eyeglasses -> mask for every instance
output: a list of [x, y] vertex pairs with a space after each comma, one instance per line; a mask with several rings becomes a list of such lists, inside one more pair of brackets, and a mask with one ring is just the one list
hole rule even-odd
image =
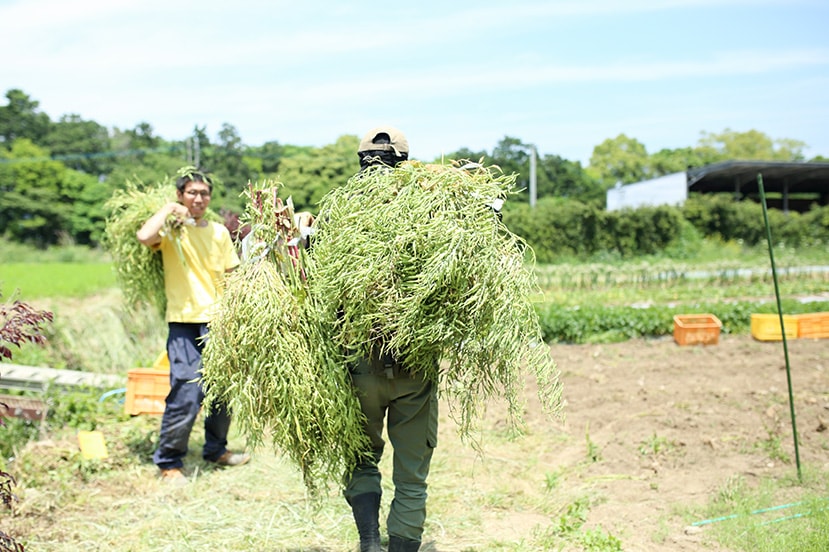
[[189, 190], [183, 193], [191, 198], [195, 198], [199, 196], [203, 198], [208, 198], [211, 196], [211, 192], [206, 190], [202, 191], [193, 190]]

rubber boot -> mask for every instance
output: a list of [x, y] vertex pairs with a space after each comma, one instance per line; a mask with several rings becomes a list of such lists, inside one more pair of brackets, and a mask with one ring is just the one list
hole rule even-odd
[[380, 545], [379, 518], [380, 495], [376, 493], [364, 493], [353, 497], [348, 501], [351, 507], [360, 539], [360, 552], [383, 552]]
[[421, 542], [390, 535], [389, 540], [388, 552], [418, 552]]

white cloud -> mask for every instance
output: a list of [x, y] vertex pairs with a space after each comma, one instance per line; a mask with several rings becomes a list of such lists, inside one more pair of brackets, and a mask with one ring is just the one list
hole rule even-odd
[[281, 99], [288, 97], [303, 104], [313, 105], [336, 97], [336, 102], [345, 104], [365, 98], [368, 90], [372, 99], [393, 98], [400, 101], [455, 95], [527, 88], [554, 84], [561, 85], [577, 83], [625, 83], [729, 76], [758, 75], [805, 68], [826, 68], [829, 64], [829, 50], [816, 49], [784, 52], [745, 51], [720, 53], [712, 58], [678, 62], [661, 61], [625, 63], [621, 62], [604, 65], [582, 66], [551, 64], [540, 66], [515, 67], [500, 71], [494, 76], [486, 64], [459, 69], [443, 67], [436, 69], [423, 68], [413, 71], [378, 73], [370, 77], [355, 77], [351, 79], [304, 83], [299, 94], [286, 87], [264, 87], [260, 90], [247, 90], [246, 94], [252, 92], [254, 96], [274, 93]]

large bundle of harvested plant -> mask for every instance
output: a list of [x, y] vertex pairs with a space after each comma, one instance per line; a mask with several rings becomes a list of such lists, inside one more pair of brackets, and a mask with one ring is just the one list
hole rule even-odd
[[321, 323], [320, 309], [308, 294], [304, 273], [302, 249], [294, 245], [299, 235], [290, 201], [286, 205], [277, 197], [278, 183], [269, 182], [251, 187], [243, 219], [251, 228], [242, 265], [229, 276], [204, 350], [202, 375], [208, 409], [215, 400], [228, 404], [242, 433], [253, 447], [269, 440], [275, 448], [287, 454], [301, 469], [307, 488], [312, 492], [342, 478], [370, 448], [362, 429], [363, 421], [358, 402], [351, 389], [347, 370]]
[[105, 205], [108, 215], [106, 222], [103, 244], [111, 255], [117, 279], [128, 308], [132, 308], [140, 304], [154, 306], [163, 318], [165, 313], [166, 303], [162, 260], [159, 252], [155, 252], [138, 241], [136, 234], [146, 220], [158, 211], [165, 204], [176, 200], [175, 185], [169, 179], [157, 184], [148, 186], [140, 182], [128, 181], [124, 189], [117, 189]]
[[364, 357], [377, 348], [398, 358], [409, 370], [421, 372], [439, 385], [439, 391], [450, 399], [461, 434], [468, 436], [486, 398], [506, 397], [513, 428], [520, 428], [522, 408], [518, 393], [523, 385], [521, 369], [523, 363], [535, 371], [543, 404], [551, 414], [559, 412], [561, 391], [557, 369], [543, 340], [531, 297], [536, 290], [533, 272], [525, 261], [532, 256], [525, 243], [502, 224], [491, 206], [493, 201], [506, 199], [513, 191], [514, 176], [503, 175], [496, 169], [469, 163], [465, 168], [407, 162], [396, 168], [372, 168], [351, 178], [346, 185], [332, 191], [321, 202], [311, 256], [309, 292], [326, 310], [327, 323], [333, 328], [332, 338], [340, 349]]

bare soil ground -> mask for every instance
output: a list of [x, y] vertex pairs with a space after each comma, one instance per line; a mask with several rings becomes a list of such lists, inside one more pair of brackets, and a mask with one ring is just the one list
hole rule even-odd
[[[792, 477], [797, 475], [789, 404], [785, 356], [782, 342], [760, 342], [749, 336], [721, 336], [718, 345], [681, 347], [669, 339], [632, 341], [607, 345], [556, 345], [551, 349], [563, 374], [566, 409], [564, 432], [572, 438], [562, 441], [543, 419], [531, 419], [535, 431], [550, 431], [550, 446], [545, 461], [566, 471], [579, 463], [578, 480], [563, 483], [587, 485], [601, 500], [588, 511], [586, 527], [594, 526], [621, 537], [624, 551], [651, 551], [723, 550], [706, 538], [705, 531], [691, 529], [676, 510], [685, 506], [704, 505], [730, 480], [738, 476], [750, 481], [761, 477]], [[829, 468], [829, 435], [826, 431], [829, 414], [829, 340], [791, 339], [787, 341], [801, 463], [823, 471]], [[590, 442], [596, 461], [586, 461]]]
[[[721, 336], [717, 345], [681, 347], [669, 339], [630, 341], [616, 344], [552, 345], [552, 353], [562, 371], [566, 419], [552, 420], [540, 411], [531, 381], [527, 388], [527, 436], [512, 442], [504, 438], [503, 407], [492, 405], [482, 423], [483, 457], [459, 441], [445, 408], [430, 478], [428, 516], [423, 550], [427, 552], [563, 550], [584, 550], [577, 539], [544, 538], [565, 519], [578, 517], [567, 505], [582, 504], [577, 532], [596, 531], [618, 538], [624, 552], [726, 550], [715, 542], [708, 527], [693, 527], [689, 512], [698, 512], [737, 477], [750, 485], [767, 477], [781, 480], [797, 478], [783, 343], [758, 341], [748, 336]], [[33, 544], [26, 550], [277, 550], [329, 552], [353, 550], [356, 535], [348, 508], [335, 490], [322, 516], [312, 520], [303, 499], [301, 482], [285, 459], [260, 450], [247, 467], [213, 471], [198, 462], [198, 443], [192, 442], [189, 470], [201, 470], [185, 490], [163, 489], [149, 460], [123, 474], [71, 483], [76, 494], [71, 506], [55, 507], [48, 489], [28, 489], [26, 464], [15, 467], [21, 498], [17, 516], [0, 516], [3, 529]], [[829, 466], [829, 339], [788, 341], [801, 464], [825, 473]], [[73, 442], [37, 444], [37, 458], [56, 465], [73, 459]], [[389, 474], [391, 454], [386, 454], [380, 467]], [[384, 512], [392, 493], [384, 493]]]

